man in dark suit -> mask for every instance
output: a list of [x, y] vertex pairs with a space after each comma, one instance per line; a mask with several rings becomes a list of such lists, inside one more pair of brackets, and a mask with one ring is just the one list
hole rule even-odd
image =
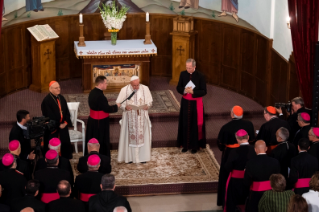
[[75, 180], [71, 178], [71, 174], [68, 171], [64, 170], [58, 168], [59, 160], [58, 153], [54, 150], [49, 150], [45, 155], [47, 164], [47, 168], [36, 171], [34, 175], [34, 178], [39, 180], [41, 185], [40, 187], [41, 201], [45, 203], [48, 203], [54, 200], [59, 199], [59, 196], [56, 190], [56, 188], [58, 184], [61, 180], [65, 180], [69, 181], [72, 186], [73, 184], [73, 180]]
[[297, 194], [301, 195], [309, 191], [309, 185], [310, 179], [314, 173], [318, 170], [318, 162], [317, 158], [316, 158], [307, 152], [310, 144], [308, 139], [303, 139], [299, 140], [298, 145], [299, 154], [291, 160], [291, 168], [289, 177], [289, 181], [291, 185], [294, 185], [294, 192]]
[[132, 211], [129, 203], [125, 197], [119, 195], [114, 192], [115, 188], [115, 179], [114, 175], [106, 174], [102, 176], [102, 177], [100, 186], [102, 191], [96, 195], [89, 198], [89, 212], [113, 212], [114, 208], [118, 207], [119, 206], [124, 206], [127, 210], [128, 212]]
[[277, 130], [281, 127], [283, 127], [289, 130], [290, 130], [290, 128], [288, 122], [282, 119], [279, 119], [276, 114], [276, 110], [273, 106], [269, 106], [265, 108], [264, 109], [264, 117], [267, 122], [262, 125], [257, 136], [257, 140], [261, 140], [265, 141], [268, 150], [267, 153], [268, 154], [276, 147], [278, 143], [276, 138], [276, 134]]
[[59, 199], [52, 201], [47, 205], [46, 210], [48, 212], [85, 212], [86, 210], [83, 202], [80, 202], [82, 201], [71, 198], [70, 199], [71, 191], [71, 186], [69, 182], [65, 180], [63, 180], [58, 183], [57, 187], [57, 191], [60, 197]]
[[30, 116], [28, 111], [24, 110], [19, 110], [16, 115], [17, 121], [14, 125], [10, 132], [9, 137], [9, 141], [16, 140], [20, 141], [21, 149], [20, 159], [25, 160], [30, 159], [28, 160], [33, 160], [35, 157], [35, 155], [31, 148], [31, 144], [30, 139], [26, 139], [25, 136], [25, 132], [27, 129], [28, 128], [24, 125], [30, 120]]
[[[3, 212], [11, 212], [10, 207], [7, 205], [0, 203], [0, 211]], [[0, 199], [2, 195], [2, 187], [0, 184]]]
[[246, 186], [250, 186], [250, 193], [246, 205], [246, 212], [254, 212], [258, 211], [258, 204], [264, 192], [271, 189], [270, 183], [269, 179], [272, 174], [276, 174], [280, 173], [280, 165], [277, 160], [266, 155], [267, 148], [265, 142], [259, 139], [255, 144], [255, 151], [257, 155], [247, 162], [244, 178], [244, 182]]
[[34, 209], [34, 211], [39, 212], [45, 212], [45, 203], [42, 202], [35, 197], [39, 194], [39, 192], [40, 184], [38, 180], [29, 180], [26, 186], [25, 191], [26, 195], [25, 196], [20, 198], [14, 199], [13, 204], [11, 204], [11, 211], [14, 212], [19, 212], [23, 209], [27, 207], [30, 207]]
[[17, 172], [16, 169], [17, 163], [16, 165], [16, 160], [12, 154], [11, 153], [7, 153], [3, 156], [2, 161], [3, 165], [5, 166], [5, 170], [1, 171], [0, 174], [0, 184], [3, 188], [2, 197], [0, 198], [0, 202], [9, 206], [14, 198], [23, 197], [25, 192], [25, 187], [27, 183], [26, 179], [22, 174]]
[[287, 181], [288, 178], [288, 167], [290, 167], [290, 163], [292, 158], [296, 156], [297, 152], [297, 150], [294, 144], [288, 142], [287, 139], [289, 139], [289, 132], [287, 128], [282, 127], [277, 130], [276, 135], [277, 140], [278, 144], [273, 150], [270, 154], [270, 156], [278, 160], [280, 164], [281, 169], [280, 173], [284, 176]]
[[309, 130], [308, 134], [310, 142], [311, 140], [311, 145], [309, 150], [308, 153], [317, 158], [319, 164], [319, 128], [317, 127], [313, 127]]
[[101, 161], [100, 166], [98, 171], [101, 173], [106, 174], [112, 173], [111, 172], [110, 157], [105, 155], [99, 154], [100, 145], [97, 139], [93, 138], [91, 139], [90, 139], [87, 145], [88, 151], [89, 154], [84, 156], [79, 159], [79, 164], [78, 162], [77, 168], [80, 173], [85, 173], [88, 171], [88, 167], [87, 163], [89, 156], [93, 155], [97, 155], [100, 157]]
[[[71, 164], [69, 160], [69, 159], [62, 157], [64, 156], [59, 156], [59, 161], [58, 168], [61, 169], [68, 171], [71, 174], [71, 178], [74, 179], [74, 176]], [[61, 142], [59, 138], [52, 138], [49, 142], [48, 148], [54, 150], [59, 154], [61, 150]], [[47, 167], [47, 162], [46, 164], [45, 158], [40, 158], [37, 162], [35, 170], [37, 171], [38, 170], [43, 169]]]
[[307, 138], [308, 140], [308, 135], [310, 128], [311, 130], [310, 119], [310, 115], [308, 113], [304, 112], [300, 113], [299, 112], [297, 122], [300, 127], [300, 128], [296, 133], [295, 135], [289, 136], [293, 138], [293, 143], [297, 148], [298, 144], [298, 141], [303, 138]]

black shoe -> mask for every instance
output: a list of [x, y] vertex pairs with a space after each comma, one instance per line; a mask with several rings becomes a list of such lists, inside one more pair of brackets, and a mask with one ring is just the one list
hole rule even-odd
[[188, 9], [191, 7], [187, 6], [183, 8]]
[[129, 162], [127, 163], [129, 164], [133, 163], [131, 162], [133, 161]]
[[194, 154], [198, 151], [195, 149], [194, 149], [190, 152], [193, 154]]
[[179, 6], [179, 8], [183, 8], [185, 6]]
[[141, 162], [142, 164], [146, 164], [146, 162]]
[[184, 153], [188, 151], [188, 149], [184, 148], [182, 150], [183, 154]]

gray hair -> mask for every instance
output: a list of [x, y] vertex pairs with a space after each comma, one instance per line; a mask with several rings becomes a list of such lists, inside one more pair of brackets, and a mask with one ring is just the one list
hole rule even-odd
[[113, 212], [128, 212], [126, 208], [124, 206], [121, 206], [114, 208]]
[[233, 107], [231, 110], [231, 111], [234, 117], [234, 118], [238, 119], [242, 119], [243, 117], [243, 115], [239, 116], [235, 115], [233, 111]]
[[192, 66], [195, 67], [196, 65], [196, 61], [194, 59], [190, 58], [186, 60], [186, 63], [192, 63]]
[[287, 129], [283, 127], [282, 127], [277, 130], [278, 132], [278, 136], [284, 140], [284, 142], [285, 140], [286, 142], [289, 137], [289, 133], [288, 129]]
[[303, 108], [304, 106], [304, 101], [302, 97], [296, 97], [292, 99], [292, 103], [293, 102], [296, 104], [300, 104]]
[[53, 146], [49, 144], [49, 149], [58, 151], [59, 147], [60, 149], [61, 144], [60, 144], [57, 146]]

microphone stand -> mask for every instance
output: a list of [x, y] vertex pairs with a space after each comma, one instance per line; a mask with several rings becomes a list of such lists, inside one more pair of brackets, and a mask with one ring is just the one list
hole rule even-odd
[[125, 102], [126, 100], [130, 100], [132, 96], [136, 93], [136, 90], [134, 90], [131, 94], [130, 96], [120, 103], [121, 104]]

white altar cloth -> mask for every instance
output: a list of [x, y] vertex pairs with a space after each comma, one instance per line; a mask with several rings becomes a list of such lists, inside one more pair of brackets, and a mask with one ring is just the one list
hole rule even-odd
[[118, 40], [116, 45], [111, 45], [111, 40], [91, 41], [85, 41], [86, 47], [78, 47], [78, 41], [74, 41], [74, 50], [77, 57], [103, 57], [126, 56], [148, 56], [157, 55], [157, 48], [154, 43], [145, 45], [144, 43], [144, 39], [137, 39], [133, 40]]

